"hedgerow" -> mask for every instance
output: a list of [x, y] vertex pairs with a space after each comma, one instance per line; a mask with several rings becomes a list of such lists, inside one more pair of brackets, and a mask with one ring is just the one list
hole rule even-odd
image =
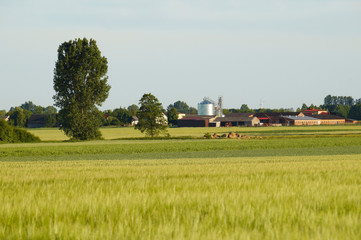
[[0, 143], [15, 143], [34, 142], [40, 142], [39, 138], [23, 129], [17, 128], [9, 125], [6, 121], [2, 120], [0, 120]]

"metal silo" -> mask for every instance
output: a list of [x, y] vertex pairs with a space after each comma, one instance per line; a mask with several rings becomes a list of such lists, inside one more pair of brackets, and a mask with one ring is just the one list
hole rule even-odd
[[215, 106], [214, 102], [207, 98], [204, 98], [203, 101], [198, 104], [198, 115], [206, 115], [210, 116], [215, 115]]

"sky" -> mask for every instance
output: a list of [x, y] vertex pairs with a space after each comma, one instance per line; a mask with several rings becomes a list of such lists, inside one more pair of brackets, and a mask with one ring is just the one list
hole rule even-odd
[[136, 104], [144, 93], [153, 93], [165, 107], [179, 100], [184, 101], [194, 108], [206, 96], [215, 100], [222, 95], [225, 108], [240, 108], [243, 103], [252, 108], [298, 108], [304, 103], [320, 105], [326, 95], [361, 97], [361, 0], [257, 0], [253, 1], [237, 0], [63, 0], [0, 0], [0, 110], [20, 105], [27, 101], [44, 106], [53, 105], [53, 78], [58, 46], [64, 42], [84, 37], [95, 39], [101, 52], [108, 60], [108, 81], [111, 86], [109, 97], [99, 109], [112, 109]]

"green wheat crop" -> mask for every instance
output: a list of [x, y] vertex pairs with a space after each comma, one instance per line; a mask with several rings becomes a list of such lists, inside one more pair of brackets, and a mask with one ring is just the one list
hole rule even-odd
[[163, 160], [114, 160], [70, 161], [0, 162], [0, 239], [7, 239], [254, 239], [361, 239], [361, 155], [329, 156], [232, 158], [167, 159]]

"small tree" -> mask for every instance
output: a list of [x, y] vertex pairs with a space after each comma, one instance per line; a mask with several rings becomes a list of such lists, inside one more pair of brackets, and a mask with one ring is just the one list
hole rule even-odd
[[351, 107], [351, 109], [350, 109], [348, 117], [352, 119], [361, 120], [361, 103], [359, 103]]
[[307, 110], [308, 108], [308, 106], [304, 103], [303, 102], [301, 109], [302, 110]]
[[49, 107], [44, 108], [44, 113], [47, 114], [56, 114], [57, 113], [57, 109], [56, 108], [52, 106], [47, 106]]
[[136, 115], [139, 121], [135, 128], [141, 131], [142, 133], [145, 132], [147, 136], [153, 137], [157, 136], [161, 134], [167, 134], [167, 123], [164, 117], [162, 110], [162, 105], [155, 96], [150, 93], [143, 95], [139, 102], [140, 108]]
[[16, 107], [14, 108], [8, 112], [9, 118], [9, 124], [14, 126], [21, 127], [25, 127], [27, 123], [27, 122], [30, 117], [32, 113], [30, 111], [23, 109], [20, 107]]
[[127, 108], [131, 116], [135, 116], [137, 112], [139, 109], [140, 108], [136, 105], [134, 104], [131, 105], [127, 107], [129, 108]]
[[123, 108], [117, 108], [119, 109], [114, 109], [112, 113], [112, 116], [117, 118], [119, 120], [119, 124], [115, 124], [117, 125], [119, 125], [130, 124], [132, 121], [132, 117], [127, 109]]
[[34, 113], [37, 106], [38, 105], [36, 105], [31, 101], [27, 101], [29, 102], [26, 102], [20, 106], [22, 109], [27, 110], [33, 113]]
[[176, 108], [175, 107], [171, 107], [173, 108], [168, 109], [167, 115], [168, 119], [168, 123], [173, 125], [177, 125], [178, 116], [178, 112]]
[[96, 106], [101, 106], [108, 96], [110, 87], [107, 83], [107, 60], [101, 53], [96, 44], [95, 40], [90, 39], [90, 42], [86, 38], [73, 41], [65, 42], [58, 47], [58, 59], [55, 66], [54, 75], [54, 89], [56, 93], [53, 97], [55, 101], [55, 106], [60, 108], [58, 121], [59, 119], [60, 129], [64, 131], [66, 135], [74, 139], [81, 140], [87, 140], [100, 138], [102, 133], [97, 129], [101, 126], [100, 113]]
[[56, 114], [45, 114], [45, 126], [48, 127], [54, 127], [56, 124], [57, 119], [56, 118]]

